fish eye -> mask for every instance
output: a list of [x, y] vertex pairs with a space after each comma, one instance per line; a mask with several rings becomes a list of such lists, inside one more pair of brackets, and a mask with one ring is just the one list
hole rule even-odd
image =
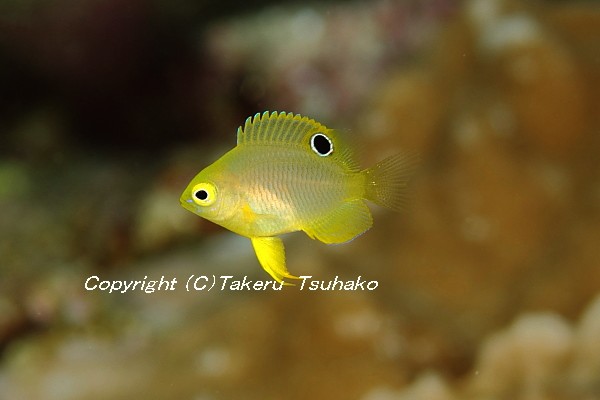
[[192, 190], [192, 198], [195, 203], [202, 206], [208, 206], [214, 203], [216, 199], [216, 188], [213, 184], [205, 182], [207, 183], [196, 184]]
[[194, 195], [198, 200], [203, 201], [204, 201], [208, 198], [208, 194], [206, 190], [204, 189], [200, 189], [194, 193]]
[[321, 133], [317, 133], [312, 136], [310, 140], [310, 144], [312, 149], [317, 155], [322, 156], [326, 156], [330, 155], [333, 151], [333, 144], [331, 140], [325, 134]]

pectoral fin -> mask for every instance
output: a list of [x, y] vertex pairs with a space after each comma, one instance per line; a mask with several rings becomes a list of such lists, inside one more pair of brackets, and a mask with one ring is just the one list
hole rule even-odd
[[[265, 271], [271, 275], [277, 282], [282, 282], [284, 278], [295, 279], [301, 279], [290, 274], [287, 269], [285, 263], [285, 252], [282, 240], [276, 237], [257, 237], [253, 238], [250, 238], [259, 262]], [[283, 283], [287, 285], [293, 285], [293, 284], [286, 282]]]

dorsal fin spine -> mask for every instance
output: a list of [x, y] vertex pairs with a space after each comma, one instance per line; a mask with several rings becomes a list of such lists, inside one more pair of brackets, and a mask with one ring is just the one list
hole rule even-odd
[[266, 141], [270, 141], [272, 140], [272, 136], [274, 129], [274, 125], [277, 125], [277, 117], [276, 119], [277, 114], [276, 112], [272, 112], [271, 111], [270, 116], [268, 112], [266, 113], [267, 115], [265, 119], [264, 115], [263, 113], [263, 117], [260, 122], [260, 129], [262, 129], [264, 133], [264, 137]]
[[[303, 118], [307, 118], [299, 115], [293, 115], [292, 113], [292, 120], [302, 121]], [[298, 123], [293, 131], [292, 133], [291, 131], [291, 135], [296, 135], [298, 131], [301, 127], [302, 125], [299, 123]]]
[[272, 112], [270, 118], [268, 119], [272, 120], [272, 118], [275, 122], [274, 124], [270, 124], [270, 128], [268, 137], [270, 141], [275, 141], [280, 131], [281, 131], [280, 126], [285, 117], [285, 113], [282, 113]]

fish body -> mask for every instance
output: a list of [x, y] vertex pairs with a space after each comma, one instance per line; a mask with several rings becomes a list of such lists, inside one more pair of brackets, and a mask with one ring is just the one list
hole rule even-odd
[[289, 113], [265, 113], [248, 118], [244, 126], [238, 129], [238, 145], [194, 177], [181, 196], [181, 205], [190, 211], [243, 236], [250, 238], [262, 267], [278, 282], [288, 279], [298, 279], [286, 269], [283, 244], [277, 236], [288, 232], [303, 231], [312, 238], [327, 243], [344, 243], [363, 233], [372, 226], [372, 218], [365, 199], [398, 210], [403, 204], [406, 185], [413, 164], [412, 157], [391, 156], [369, 169], [361, 170], [357, 162], [352, 147], [342, 135], [309, 118]]

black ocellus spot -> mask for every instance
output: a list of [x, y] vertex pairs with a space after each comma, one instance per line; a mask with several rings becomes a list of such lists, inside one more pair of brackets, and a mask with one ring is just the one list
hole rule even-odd
[[333, 151], [333, 143], [325, 134], [321, 133], [315, 133], [311, 138], [310, 142], [312, 150], [320, 156], [326, 156], [330, 155]]

